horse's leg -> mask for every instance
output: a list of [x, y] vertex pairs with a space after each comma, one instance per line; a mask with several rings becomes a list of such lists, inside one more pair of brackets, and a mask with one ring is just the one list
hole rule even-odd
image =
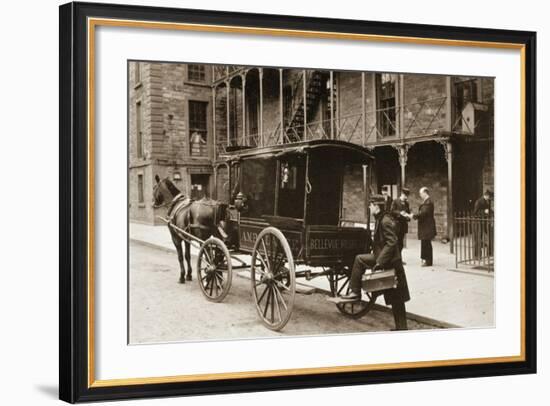
[[182, 240], [179, 236], [175, 235], [176, 234], [172, 232], [172, 240], [176, 248], [180, 267], [180, 272], [179, 283], [185, 283], [185, 271], [183, 259]]
[[[191, 245], [189, 241], [185, 241], [185, 257], [187, 264], [187, 280], [190, 281], [192, 280], [192, 276], [191, 255]], [[183, 278], [183, 273], [181, 277]]]

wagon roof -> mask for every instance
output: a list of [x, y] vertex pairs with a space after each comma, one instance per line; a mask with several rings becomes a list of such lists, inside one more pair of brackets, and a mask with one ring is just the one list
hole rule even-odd
[[266, 158], [278, 156], [282, 156], [288, 154], [296, 154], [322, 150], [327, 151], [331, 150], [341, 152], [351, 159], [364, 160], [370, 160], [374, 159], [373, 155], [365, 148], [359, 145], [339, 140], [311, 140], [286, 144], [281, 144], [263, 147], [243, 148], [225, 153], [222, 156], [229, 160], [258, 157], [259, 158]]

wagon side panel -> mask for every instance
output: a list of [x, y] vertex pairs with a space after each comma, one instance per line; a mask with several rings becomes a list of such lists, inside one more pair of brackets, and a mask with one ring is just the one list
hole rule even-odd
[[310, 226], [306, 228], [305, 239], [305, 248], [306, 262], [311, 265], [328, 265], [335, 264], [350, 265], [357, 254], [365, 253], [369, 251], [369, 235], [368, 230], [362, 228], [354, 227], [316, 226]]

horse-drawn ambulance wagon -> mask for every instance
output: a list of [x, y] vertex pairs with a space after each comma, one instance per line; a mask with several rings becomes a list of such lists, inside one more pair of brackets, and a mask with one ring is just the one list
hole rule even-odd
[[[291, 318], [296, 292], [296, 279], [326, 277], [333, 297], [347, 292], [352, 265], [355, 255], [369, 251], [370, 233], [368, 226], [357, 226], [343, 217], [345, 177], [353, 166], [362, 176], [362, 201], [368, 201], [370, 174], [373, 158], [366, 149], [358, 145], [336, 140], [315, 140], [260, 148], [241, 148], [228, 152], [223, 156], [228, 166], [229, 180], [227, 184], [230, 200], [221, 205], [223, 209], [210, 214], [218, 219], [210, 221], [212, 231], [207, 239], [200, 231], [200, 213], [193, 214], [167, 219], [172, 233], [185, 241], [194, 240], [200, 243], [197, 265], [198, 281], [203, 294], [211, 301], [222, 301], [230, 290], [233, 270], [249, 268], [253, 299], [260, 319], [270, 329], [281, 330]], [[377, 298], [366, 292], [361, 302], [335, 304], [343, 314], [353, 317], [360, 317], [368, 312]], [[250, 254], [250, 261], [243, 260], [242, 254]]]

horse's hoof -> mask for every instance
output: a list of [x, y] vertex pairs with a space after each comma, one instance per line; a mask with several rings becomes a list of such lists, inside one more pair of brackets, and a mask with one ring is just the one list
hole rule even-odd
[[183, 284], [185, 284], [185, 280], [183, 277], [179, 279], [178, 283]]
[[192, 275], [187, 275], [187, 279], [188, 281], [192, 281]]

